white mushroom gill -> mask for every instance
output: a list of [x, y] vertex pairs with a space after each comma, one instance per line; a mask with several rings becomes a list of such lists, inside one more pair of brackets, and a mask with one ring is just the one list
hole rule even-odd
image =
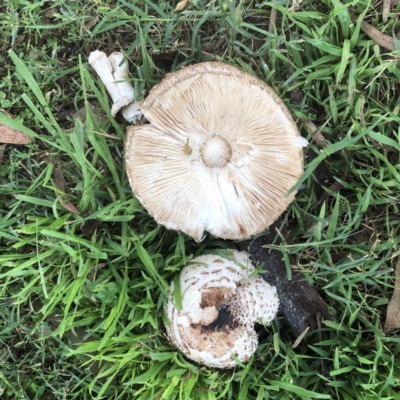
[[164, 308], [171, 323], [166, 329], [168, 335], [175, 347], [184, 353], [188, 358], [211, 367], [220, 368], [230, 368], [237, 365], [233, 355], [243, 362], [248, 361], [257, 348], [258, 338], [254, 328], [255, 322], [270, 323], [276, 315], [279, 304], [275, 287], [271, 286], [258, 275], [248, 277], [254, 272], [255, 268], [250, 262], [247, 253], [232, 251], [232, 260], [213, 255], [204, 255], [195, 259], [181, 271], [180, 280], [183, 308], [179, 311], [174, 305], [173, 295], [174, 291], [172, 284], [170, 289], [171, 297]]
[[139, 103], [134, 100], [134, 89], [129, 80], [129, 73], [127, 61], [122, 62], [124, 58], [123, 53], [114, 52], [107, 58], [106, 54], [97, 50], [90, 54], [89, 59], [89, 63], [99, 76], [106, 88], [113, 101], [111, 113], [114, 117], [120, 109], [123, 116], [129, 123], [135, 123], [142, 114], [140, 110]]
[[251, 236], [264, 230], [276, 220], [294, 198], [295, 192], [286, 197], [288, 191], [302, 174], [303, 168], [302, 149], [299, 145], [299, 132], [287, 109], [273, 90], [260, 80], [234, 67], [219, 63], [202, 63], [171, 74], [152, 90], [141, 108], [150, 125], [129, 127], [126, 148], [127, 172], [133, 191], [157, 222], [173, 229], [181, 230], [201, 242], [205, 231], [224, 239], [237, 239]]

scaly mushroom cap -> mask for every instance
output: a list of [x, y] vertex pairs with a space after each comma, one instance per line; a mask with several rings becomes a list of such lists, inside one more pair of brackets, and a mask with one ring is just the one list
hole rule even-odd
[[247, 362], [257, 348], [258, 340], [254, 327], [255, 323], [259, 321], [266, 324], [272, 321], [277, 312], [279, 301], [277, 297], [276, 288], [271, 286], [259, 276], [248, 277], [256, 269], [250, 262], [247, 254], [231, 250], [234, 261], [214, 255], [206, 255], [198, 257], [181, 270], [180, 281], [183, 309], [179, 310], [175, 307], [173, 298], [174, 288], [172, 283], [170, 291], [171, 297], [164, 308], [171, 323], [166, 329], [168, 335], [175, 347], [184, 353], [188, 358], [211, 367], [222, 368], [229, 368], [237, 365], [232, 355], [236, 356], [241, 362]]
[[303, 147], [304, 141], [286, 107], [273, 90], [260, 80], [235, 67], [220, 63], [207, 62], [185, 68], [169, 75], [153, 89], [141, 107], [142, 112], [152, 124], [129, 127], [126, 149], [127, 172], [133, 191], [155, 220], [170, 229], [181, 230], [201, 242], [205, 231], [224, 239], [238, 239], [251, 236], [264, 230], [277, 219], [294, 198], [295, 192], [285, 198], [286, 193], [296, 182], [303, 172]]

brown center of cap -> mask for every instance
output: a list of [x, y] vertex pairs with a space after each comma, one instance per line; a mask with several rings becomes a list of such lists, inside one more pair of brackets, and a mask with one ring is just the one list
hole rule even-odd
[[226, 165], [230, 159], [232, 154], [232, 150], [231, 146], [226, 139], [221, 136], [215, 135], [217, 136], [210, 136], [207, 140], [202, 149], [202, 157], [204, 162], [207, 166], [211, 168], [216, 167], [222, 167]]

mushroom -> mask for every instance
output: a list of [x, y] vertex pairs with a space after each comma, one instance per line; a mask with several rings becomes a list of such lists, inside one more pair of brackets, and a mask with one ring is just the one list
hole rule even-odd
[[166, 328], [167, 334], [175, 347], [181, 351], [190, 359], [210, 367], [221, 368], [231, 368], [237, 364], [233, 356], [242, 362], [248, 361], [257, 348], [258, 338], [254, 328], [255, 323], [268, 324], [273, 320], [277, 312], [279, 303], [277, 296], [276, 288], [270, 285], [258, 275], [254, 275], [255, 267], [251, 264], [247, 253], [230, 250], [233, 257], [229, 259], [214, 255], [204, 255], [193, 259], [191, 263], [183, 268], [180, 275], [180, 283], [183, 309], [179, 310], [174, 304], [174, 284], [170, 288], [170, 296], [165, 306], [165, 311], [170, 323]]
[[129, 123], [135, 123], [142, 115], [139, 104], [134, 98], [134, 89], [129, 80], [129, 73], [127, 60], [122, 63], [124, 57], [122, 53], [114, 52], [107, 58], [106, 54], [97, 50], [90, 53], [89, 59], [89, 63], [96, 72], [106, 87], [107, 90], [113, 101], [111, 112], [112, 116], [115, 116], [120, 109], [123, 116]]
[[154, 88], [141, 106], [141, 110], [151, 124], [128, 127], [126, 150], [127, 173], [133, 192], [157, 222], [171, 229], [182, 231], [201, 242], [205, 230], [217, 237], [228, 239], [240, 239], [262, 232], [280, 216], [294, 198], [295, 194], [285, 195], [303, 173], [303, 147], [305, 143], [286, 107], [274, 91], [259, 79], [232, 66], [217, 62], [205, 62], [185, 68], [169, 75]]

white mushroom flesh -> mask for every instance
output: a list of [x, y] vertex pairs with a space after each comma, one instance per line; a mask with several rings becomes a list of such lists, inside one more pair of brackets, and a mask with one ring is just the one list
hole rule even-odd
[[248, 361], [257, 348], [258, 340], [254, 327], [256, 321], [265, 324], [270, 323], [276, 315], [279, 304], [275, 287], [270, 285], [257, 275], [248, 277], [256, 269], [250, 262], [247, 254], [232, 250], [233, 261], [214, 255], [204, 255], [195, 259], [181, 271], [180, 280], [183, 310], [176, 309], [173, 298], [174, 288], [172, 283], [170, 291], [171, 297], [165, 307], [167, 315], [171, 323], [166, 329], [168, 335], [175, 347], [182, 351], [188, 358], [211, 367], [222, 368], [229, 368], [237, 365], [233, 355], [243, 362]]
[[141, 108], [143, 113], [152, 124], [128, 128], [128, 138], [126, 148], [127, 172], [134, 193], [155, 219], [168, 228], [182, 231], [200, 241], [206, 230], [215, 236], [227, 239], [237, 239], [251, 236], [264, 230], [275, 221], [293, 199], [295, 194], [285, 195], [303, 173], [302, 149], [299, 145], [299, 131], [284, 105], [272, 89], [256, 78], [234, 67], [219, 63], [202, 63], [169, 75], [165, 80], [153, 89]]

